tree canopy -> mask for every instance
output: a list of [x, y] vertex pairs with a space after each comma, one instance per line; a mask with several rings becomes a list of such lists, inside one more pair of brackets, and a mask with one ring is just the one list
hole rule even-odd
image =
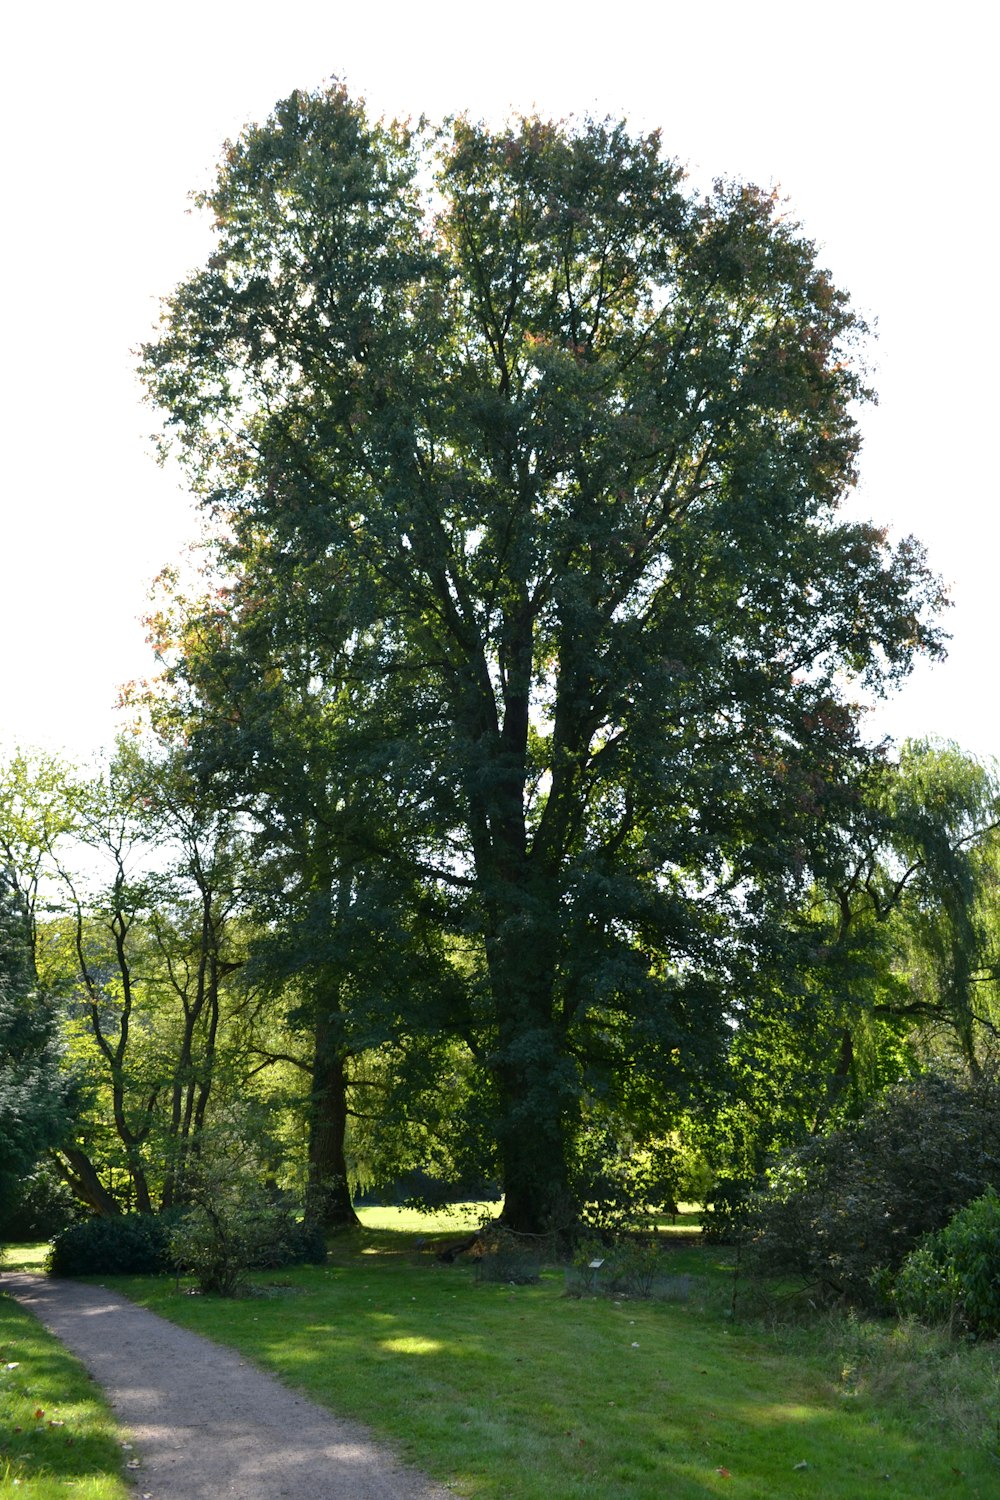
[[639, 1086], [681, 1102], [713, 1075], [758, 966], [781, 946], [789, 907], [814, 880], [843, 866], [857, 772], [864, 761], [853, 688], [886, 689], [921, 652], [938, 653], [941, 594], [918, 545], [839, 513], [856, 473], [863, 326], [775, 195], [736, 183], [693, 194], [655, 135], [634, 136], [623, 123], [520, 120], [497, 130], [460, 118], [438, 130], [371, 120], [341, 86], [292, 96], [228, 147], [203, 205], [215, 217], [216, 251], [166, 302], [161, 332], [143, 353], [148, 389], [214, 520], [216, 592], [161, 643], [186, 714], [185, 732], [200, 772], [242, 788], [280, 842], [289, 825], [275, 788], [274, 734], [260, 732], [267, 705], [323, 725], [323, 755], [303, 741], [298, 764], [328, 792], [326, 830], [339, 850], [327, 891], [331, 929], [376, 869], [392, 868], [401, 931], [432, 906], [448, 939], [438, 1002], [417, 1000], [394, 1026], [462, 1040], [487, 1109], [509, 1224], [535, 1233], [573, 1220], [575, 1144], [588, 1112], [622, 1108]]

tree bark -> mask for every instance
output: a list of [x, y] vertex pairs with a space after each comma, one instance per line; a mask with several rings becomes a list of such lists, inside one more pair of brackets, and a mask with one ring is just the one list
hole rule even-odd
[[53, 1154], [53, 1161], [59, 1174], [79, 1200], [95, 1210], [99, 1216], [121, 1216], [122, 1210], [118, 1202], [100, 1181], [95, 1167], [85, 1152], [75, 1147], [66, 1147]]
[[497, 1050], [491, 1067], [500, 1102], [498, 1133], [505, 1194], [502, 1222], [516, 1232], [533, 1235], [569, 1232], [576, 1217], [570, 1188], [569, 1149], [580, 1100], [575, 1065], [567, 1051], [565, 1034], [555, 1010], [554, 934], [550, 924], [527, 917], [528, 898], [521, 892], [514, 908], [495, 913], [491, 926], [495, 935], [486, 944], [497, 1025]]
[[346, 1137], [348, 1116], [346, 1059], [338, 1040], [339, 1029], [328, 1015], [317, 1017], [310, 1103], [306, 1217], [327, 1230], [339, 1230], [360, 1224], [351, 1200], [346, 1157]]

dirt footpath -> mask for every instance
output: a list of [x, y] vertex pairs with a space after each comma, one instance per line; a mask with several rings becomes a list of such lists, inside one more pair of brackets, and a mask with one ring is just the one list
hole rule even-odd
[[77, 1282], [14, 1272], [0, 1276], [0, 1287], [30, 1311], [75, 1354], [103, 1388], [134, 1447], [129, 1457], [140, 1462], [135, 1478], [140, 1496], [157, 1500], [339, 1500], [454, 1500], [453, 1494], [401, 1465], [365, 1432], [283, 1386], [236, 1355], [101, 1288]]

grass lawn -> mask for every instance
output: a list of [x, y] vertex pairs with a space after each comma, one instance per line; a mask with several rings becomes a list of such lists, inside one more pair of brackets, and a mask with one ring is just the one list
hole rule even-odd
[[64, 1500], [71, 1495], [82, 1500], [126, 1500], [135, 1494], [123, 1481], [124, 1457], [118, 1430], [99, 1392], [78, 1362], [27, 1313], [3, 1293], [0, 1279], [0, 1490], [14, 1492], [28, 1500]]
[[323, 1404], [366, 1422], [410, 1459], [460, 1494], [485, 1500], [687, 1500], [718, 1495], [740, 1500], [863, 1500], [928, 1496], [995, 1497], [1000, 1491], [992, 1407], [1000, 1387], [995, 1350], [963, 1350], [912, 1329], [902, 1341], [890, 1326], [871, 1328], [848, 1321], [773, 1331], [727, 1319], [730, 1287], [726, 1255], [671, 1235], [670, 1267], [691, 1282], [686, 1300], [650, 1302], [567, 1296], [563, 1272], [553, 1268], [533, 1287], [477, 1283], [468, 1265], [439, 1265], [426, 1239], [463, 1233], [462, 1220], [412, 1220], [393, 1210], [367, 1210], [365, 1229], [335, 1242], [329, 1265], [260, 1275], [253, 1298], [226, 1301], [189, 1295], [170, 1278], [107, 1278], [141, 1304], [231, 1346]]

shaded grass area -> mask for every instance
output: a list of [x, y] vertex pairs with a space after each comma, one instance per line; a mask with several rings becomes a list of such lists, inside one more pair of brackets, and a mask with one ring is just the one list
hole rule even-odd
[[124, 1456], [118, 1430], [98, 1390], [80, 1364], [27, 1312], [6, 1296], [0, 1294], [0, 1489], [33, 1500], [66, 1500], [68, 1494], [86, 1500], [126, 1500], [135, 1493], [123, 1481]]
[[416, 1235], [382, 1212], [368, 1214], [368, 1228], [335, 1242], [329, 1266], [261, 1275], [256, 1296], [236, 1303], [190, 1296], [168, 1279], [116, 1278], [108, 1280], [144, 1305], [234, 1348], [323, 1404], [367, 1423], [410, 1459], [461, 1494], [484, 1500], [687, 1500], [716, 1495], [765, 1500], [868, 1500], [873, 1495], [909, 1500], [918, 1495], [995, 1496], [1000, 1490], [1000, 1467], [987, 1447], [934, 1425], [901, 1393], [878, 1387], [857, 1372], [870, 1355], [838, 1352], [845, 1333], [857, 1344], [857, 1327], [780, 1330], [726, 1322], [730, 1288], [726, 1253], [676, 1239], [666, 1258], [691, 1289], [685, 1301], [647, 1302], [566, 1296], [562, 1270], [548, 1270], [534, 1287], [476, 1283], [468, 1266], [438, 1264], [428, 1238], [461, 1236], [465, 1224], [421, 1221]]

